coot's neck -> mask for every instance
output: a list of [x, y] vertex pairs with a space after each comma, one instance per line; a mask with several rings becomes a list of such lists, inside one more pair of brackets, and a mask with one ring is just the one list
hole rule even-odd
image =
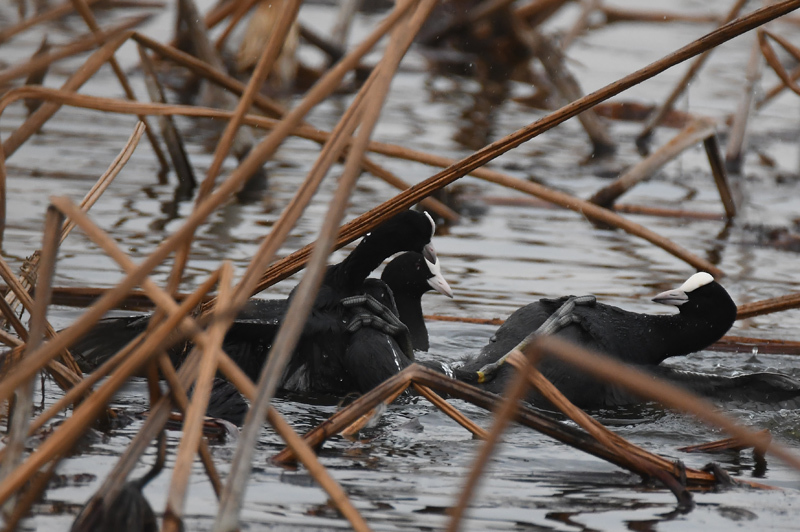
[[410, 293], [402, 291], [398, 291], [394, 293], [399, 318], [408, 328], [414, 349], [424, 351], [429, 350], [429, 338], [422, 311], [421, 302], [422, 293]]
[[701, 316], [686, 316], [682, 314], [668, 315], [639, 315], [642, 321], [627, 332], [626, 342], [639, 355], [632, 362], [639, 364], [657, 364], [670, 357], [686, 355], [703, 349], [719, 339], [731, 327], [736, 313], [729, 317], [722, 312], [716, 312]]
[[325, 277], [324, 284], [348, 292], [358, 289], [371, 272], [377, 268], [384, 260], [395, 252], [396, 243], [368, 235], [356, 247], [342, 262], [329, 267]]

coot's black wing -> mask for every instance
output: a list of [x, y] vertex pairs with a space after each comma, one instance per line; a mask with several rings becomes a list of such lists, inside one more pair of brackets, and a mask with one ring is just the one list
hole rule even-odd
[[98, 323], [70, 348], [70, 351], [83, 372], [90, 372], [97, 368], [128, 344], [137, 336], [146, 330], [151, 315], [136, 315], [101, 319]]

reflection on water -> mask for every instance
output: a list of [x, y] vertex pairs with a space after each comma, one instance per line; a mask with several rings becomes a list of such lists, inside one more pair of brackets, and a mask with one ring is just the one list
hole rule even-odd
[[[674, 450], [681, 445], [719, 439], [721, 434], [681, 415], [650, 406], [637, 409], [598, 413], [617, 433], [650, 450], [698, 468], [713, 459], [734, 476], [758, 479], [787, 491], [757, 492], [741, 489], [696, 494], [696, 508], [688, 514], [675, 514], [672, 494], [524, 428], [512, 427], [492, 464], [466, 522], [467, 529], [646, 530], [727, 530], [732, 526], [793, 529], [797, 524], [800, 477], [776, 460], [756, 461], [749, 452], [688, 455]], [[455, 301], [431, 294], [423, 301], [427, 314], [488, 318], [503, 317], [536, 297], [593, 293], [606, 302], [639, 312], [667, 312], [649, 301], [650, 296], [681, 283], [692, 270], [660, 250], [627, 234], [595, 228], [573, 212], [511, 205], [480, 205], [482, 195], [513, 199], [520, 194], [466, 178], [477, 208], [435, 241], [444, 272], [456, 294]], [[441, 528], [480, 444], [422, 399], [390, 408], [378, 425], [355, 443], [336, 438], [321, 451], [322, 460], [375, 529]], [[797, 100], [788, 94], [756, 115], [749, 142], [776, 163], [774, 167], [748, 156], [741, 185], [746, 201], [735, 223], [644, 217], [634, 219], [720, 266], [728, 275], [722, 282], [739, 304], [800, 290], [796, 253], [755, 243], [750, 226], [791, 226], [797, 215], [797, 170]], [[47, 195], [67, 195], [78, 201], [114, 158], [133, 127], [134, 119], [65, 109], [8, 161], [8, 219], [3, 252], [14, 268], [39, 245]], [[460, 159], [470, 152], [464, 146], [480, 145], [532, 122], [543, 114], [508, 100], [483, 100], [479, 83], [433, 76], [413, 70], [399, 74], [376, 135], [383, 140]], [[232, 259], [239, 274], [296, 190], [319, 150], [315, 143], [294, 139], [287, 141], [270, 164], [267, 190], [254, 201], [224, 205], [198, 232], [183, 286], [189, 290], [224, 258]], [[138, 261], [155, 248], [191, 212], [191, 201], [177, 201], [173, 185], [159, 184], [151, 150], [144, 142], [91, 215]], [[639, 161], [633, 142], [641, 126], [614, 122], [611, 129], [621, 148], [613, 162], [583, 162], [591, 149], [578, 123], [570, 121], [502, 157], [493, 165], [520, 178], [535, 179], [585, 198], [608, 182], [603, 176], [610, 164], [621, 169]], [[275, 434], [264, 428], [243, 515], [254, 526], [324, 531], [348, 526], [326, 506], [326, 498], [303, 470], [291, 471], [270, 465], [267, 458], [283, 447]], [[608, 83], [709, 30], [704, 25], [631, 25], [607, 27], [587, 34], [570, 49], [571, 65], [587, 91]], [[88, 442], [89, 453], [65, 460], [58, 473], [73, 480], [52, 488], [27, 525], [30, 529], [66, 529], [77, 506], [89, 498], [142, 423], [138, 422]], [[625, 196], [624, 202], [715, 212], [722, 211], [703, 151], [697, 147]], [[734, 40], [710, 59], [708, 74], [691, 85], [688, 98], [693, 111], [723, 120], [736, 106], [740, 75], [750, 50], [749, 39]], [[56, 284], [71, 286], [111, 286], [122, 277], [118, 267], [77, 230], [62, 246]], [[705, 352], [669, 362], [676, 367], [728, 375], [754, 371], [776, 371], [800, 377], [796, 361], [789, 357]], [[493, 327], [432, 321], [430, 358], [452, 362], [478, 350], [492, 333]], [[750, 404], [725, 408], [746, 425], [769, 428], [777, 440], [795, 447], [800, 445], [800, 416], [796, 410], [762, 410]], [[314, 239], [337, 181], [329, 177], [280, 252], [287, 254]], [[731, 333], [800, 341], [796, 311], [738, 322]], [[187, 530], [208, 530], [217, 502], [198, 465], [187, 507]], [[281, 399], [276, 406], [301, 433], [312, 428], [336, 409]], [[346, 214], [351, 218], [392, 196], [392, 188], [365, 174]], [[628, 100], [659, 102], [681, 72], [680, 67], [625, 93]], [[375, 156], [379, 162], [413, 184], [434, 173], [429, 167]], [[349, 96], [318, 106], [309, 120], [320, 128], [332, 129]], [[135, 382], [114, 400], [116, 405], [138, 414], [146, 407], [145, 385]], [[332, 19], [329, 6], [306, 5], [301, 17], [324, 34]], [[200, 176], [212, 162], [200, 140], [189, 136], [188, 153]], [[157, 512], [161, 511], [170, 478], [166, 472], [145, 489]], [[87, 92], [118, 97], [120, 90], [108, 71], [87, 86]], [[22, 105], [9, 107], [0, 121], [4, 139], [25, 117]], [[235, 442], [212, 448], [223, 474], [227, 471]], [[69, 324], [81, 311], [54, 308], [50, 315], [57, 328]], [[475, 422], [488, 427], [491, 416], [470, 405], [456, 402]], [[298, 277], [273, 286], [264, 297], [285, 297]], [[162, 38], [170, 23], [160, 16], [146, 30]], [[22, 60], [25, 45], [38, 46], [38, 36], [20, 36], [19, 56], [3, 60]], [[531, 88], [511, 81], [508, 93], [524, 96]], [[151, 449], [133, 476], [140, 476], [155, 459]], [[122, 51], [118, 58], [129, 67], [135, 64], [135, 51]], [[169, 263], [156, 269], [152, 278], [164, 283], [169, 270]], [[654, 144], [664, 144], [675, 132], [657, 131]], [[47, 384], [45, 403], [57, 396]], [[170, 433], [172, 451], [181, 434]], [[725, 72], [723, 84], [711, 74]], [[370, 17], [359, 31], [375, 23]]]

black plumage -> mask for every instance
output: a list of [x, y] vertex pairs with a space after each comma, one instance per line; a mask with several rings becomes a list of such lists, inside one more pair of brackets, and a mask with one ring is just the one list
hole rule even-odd
[[[736, 305], [722, 286], [706, 273], [693, 274], [679, 289], [665, 292], [655, 297], [653, 301], [678, 307], [678, 314], [656, 315], [636, 313], [600, 303], [577, 305], [572, 312], [575, 321], [558, 331], [557, 335], [580, 346], [600, 352], [637, 366], [653, 367], [670, 357], [684, 355], [704, 349], [724, 335], [734, 322], [736, 315]], [[488, 364], [495, 363], [541, 325], [567, 301], [567, 297], [558, 299], [543, 299], [520, 308], [499, 328], [479, 354], [459, 368], [458, 375], [473, 375]], [[540, 362], [538, 369], [576, 405], [584, 407], [614, 406], [632, 401], [629, 394], [598, 381], [558, 360], [548, 358]], [[499, 394], [504, 389], [514, 370], [505, 364], [500, 366], [492, 379], [481, 385], [488, 390]], [[535, 404], [543, 401], [537, 394], [530, 398]]]
[[[430, 241], [435, 227], [430, 216], [413, 211], [406, 211], [394, 217], [366, 236], [344, 261], [328, 268], [324, 282], [297, 346], [282, 378], [282, 388], [290, 391], [341, 394], [360, 388], [343, 362], [349, 336], [346, 329], [351, 311], [341, 303], [344, 298], [363, 293], [366, 276], [387, 257], [398, 251], [413, 250], [414, 259], [401, 256], [394, 260], [417, 262], [431, 259], [438, 266]], [[223, 342], [223, 348], [252, 379], [256, 380], [265, 361], [278, 327], [288, 307], [288, 300], [254, 300], [249, 301], [233, 323]], [[105, 319], [72, 349], [85, 372], [91, 370], [146, 328], [149, 317]], [[422, 278], [406, 285], [412, 287], [430, 277], [436, 277], [432, 272], [407, 270], [408, 275]], [[177, 365], [188, 349], [183, 344], [169, 353]], [[394, 287], [405, 308], [414, 306], [414, 302], [406, 303], [405, 285]], [[417, 298], [416, 307], [423, 292], [416, 290], [407, 297]], [[422, 321], [420, 307], [419, 317], [427, 344], [427, 332]], [[402, 275], [389, 282], [406, 282]], [[415, 329], [415, 337], [422, 337]]]

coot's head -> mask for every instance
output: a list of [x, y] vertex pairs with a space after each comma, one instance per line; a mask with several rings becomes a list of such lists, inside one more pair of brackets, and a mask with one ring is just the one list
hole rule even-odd
[[378, 240], [399, 251], [413, 251], [421, 254], [432, 263], [437, 263], [437, 257], [431, 241], [435, 231], [435, 223], [430, 215], [426, 212], [422, 213], [411, 210], [400, 213], [391, 218], [366, 235], [364, 240]]
[[400, 294], [421, 295], [425, 292], [432, 289], [449, 297], [453, 297], [452, 291], [442, 274], [438, 260], [434, 262], [429, 261], [426, 257], [414, 251], [401, 254], [390, 262], [383, 271], [381, 278], [392, 290], [396, 296]]
[[736, 305], [723, 287], [715, 281], [711, 275], [705, 272], [700, 272], [693, 275], [682, 285], [677, 289], [663, 292], [654, 297], [653, 301], [664, 304], [677, 306], [680, 313], [684, 315], [701, 316], [706, 316], [711, 314], [719, 316], [721, 320], [728, 321], [732, 324], [736, 316]]

